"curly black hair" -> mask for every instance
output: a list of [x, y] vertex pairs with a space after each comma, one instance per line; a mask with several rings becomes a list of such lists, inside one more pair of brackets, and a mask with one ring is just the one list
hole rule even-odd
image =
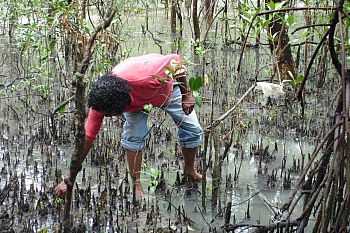
[[105, 115], [120, 115], [126, 107], [130, 104], [131, 100], [129, 93], [131, 92], [132, 88], [128, 85], [127, 81], [119, 77], [109, 73], [101, 76], [98, 79], [93, 85], [89, 95], [88, 106], [93, 108], [94, 110], [105, 113]]

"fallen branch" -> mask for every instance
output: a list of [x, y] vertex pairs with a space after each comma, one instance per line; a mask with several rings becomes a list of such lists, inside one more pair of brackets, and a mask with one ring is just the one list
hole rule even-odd
[[295, 220], [296, 221], [290, 222], [281, 222], [273, 224], [267, 225], [249, 224], [240, 224], [228, 225], [223, 227], [225, 231], [230, 232], [234, 232], [236, 229], [245, 227], [248, 228], [257, 228], [261, 231], [259, 232], [266, 232], [271, 231], [278, 228], [282, 227], [286, 227], [287, 225], [290, 227], [298, 226], [299, 222]]

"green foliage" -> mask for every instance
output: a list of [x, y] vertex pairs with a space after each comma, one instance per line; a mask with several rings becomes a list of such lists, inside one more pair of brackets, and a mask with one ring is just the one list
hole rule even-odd
[[275, 108], [270, 108], [270, 110], [268, 116], [268, 121], [271, 123], [275, 118], [276, 120], [277, 114], [277, 112]]
[[[75, 53], [84, 51], [77, 49], [76, 45], [84, 43], [82, 38], [87, 39], [99, 23], [102, 22], [104, 16], [109, 9], [104, 7], [100, 7], [98, 13], [95, 7], [102, 3], [94, 0], [87, 5], [86, 11], [95, 17], [82, 17], [82, 8], [77, 4], [68, 5], [68, 2], [64, 0], [55, 0], [49, 1], [39, 0], [9, 1], [1, 4], [0, 19], [6, 25], [11, 25], [11, 43], [15, 43], [19, 49], [22, 64], [27, 64], [20, 68], [28, 76], [40, 77], [24, 85], [18, 85], [12, 88], [12, 91], [21, 91], [27, 87], [33, 88], [33, 90], [38, 91], [43, 99], [47, 99], [52, 90], [54, 82], [45, 81], [51, 78], [53, 79], [71, 76], [76, 58]], [[110, 69], [115, 61], [115, 54], [110, 55], [111, 47], [107, 45], [103, 32], [98, 37], [94, 45], [93, 57], [91, 61], [95, 63], [89, 71], [92, 73], [103, 73]], [[136, 1], [120, 0], [122, 1], [104, 1], [104, 6], [108, 6], [111, 2], [121, 12], [115, 15], [112, 25], [117, 30], [121, 30], [118, 28], [123, 22], [120, 20], [123, 14], [129, 14], [138, 9], [145, 10], [145, 6], [141, 5]], [[147, 7], [151, 8], [155, 5], [155, 1], [147, 1]], [[119, 43], [119, 31], [113, 35], [114, 40]], [[66, 80], [65, 85], [71, 82]]]
[[202, 102], [200, 94], [199, 95], [199, 90], [202, 85], [202, 78], [198, 76], [196, 77], [190, 77], [189, 82], [189, 86], [191, 93], [192, 91], [193, 96], [195, 99], [196, 104], [200, 107], [202, 106]]
[[270, 10], [279, 10], [283, 8], [286, 2], [287, 1], [277, 2], [276, 3], [271, 0], [267, 3], [267, 8]]
[[196, 40], [191, 39], [191, 44], [194, 48], [196, 56], [197, 54], [199, 57], [203, 57], [204, 56], [206, 52], [204, 47], [200, 41], [198, 39]]
[[202, 78], [199, 76], [195, 77], [191, 77], [189, 80], [189, 87], [192, 92], [194, 91], [198, 91], [202, 84]]
[[[162, 78], [162, 77], [155, 75], [151, 76], [157, 78], [163, 82], [167, 80], [169, 76], [170, 77], [176, 80], [177, 79], [181, 77], [182, 77], [180, 71], [185, 67], [183, 66], [179, 66], [177, 61], [173, 59], [170, 63], [171, 67], [167, 66], [165, 66], [165, 70], [166, 78]], [[199, 90], [202, 85], [202, 78], [198, 76], [199, 77], [190, 77], [189, 80], [189, 88], [192, 94], [195, 99], [196, 104], [200, 107], [202, 106], [202, 102], [201, 97], [199, 93]]]
[[302, 30], [301, 33], [299, 33], [298, 37], [296, 37], [289, 41], [289, 44], [293, 45], [302, 43], [303, 42], [307, 40], [311, 35], [310, 36], [310, 31], [306, 29], [304, 30]]
[[203, 57], [205, 53], [205, 50], [203, 46], [196, 46], [195, 49], [195, 54], [201, 57]]
[[192, 93], [196, 103], [199, 107], [201, 107], [203, 103], [202, 102], [201, 96], [200, 95], [198, 91], [193, 91]]
[[48, 227], [45, 227], [38, 229], [37, 233], [47, 233], [48, 231]]
[[146, 173], [144, 174], [149, 176], [151, 181], [150, 188], [151, 193], [154, 193], [159, 183], [159, 174], [160, 174], [159, 170], [152, 167], [150, 170], [150, 172], [143, 172]]
[[46, 85], [38, 84], [40, 85], [36, 85], [34, 88], [34, 90], [37, 90], [43, 100], [45, 100], [49, 97], [50, 93], [50, 90], [48, 86]]
[[294, 76], [293, 78], [293, 75], [289, 70], [288, 73], [291, 78], [292, 79], [286, 80], [281, 81], [284, 82], [285, 82], [289, 84], [293, 87], [295, 87], [303, 82], [304, 78], [304, 77], [305, 76], [301, 75], [295, 78]]
[[150, 102], [150, 104], [145, 104], [143, 107], [144, 110], [148, 113], [149, 113], [153, 110], [153, 106]]
[[64, 204], [64, 199], [59, 197], [57, 197], [54, 201], [55, 205], [58, 206]]
[[59, 107], [58, 112], [61, 114], [63, 114], [65, 110], [65, 105], [63, 105]]

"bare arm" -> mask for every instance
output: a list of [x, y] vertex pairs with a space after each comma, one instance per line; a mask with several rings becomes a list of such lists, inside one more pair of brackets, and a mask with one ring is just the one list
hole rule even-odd
[[194, 99], [188, 87], [185, 73], [181, 73], [176, 77], [179, 83], [180, 89], [182, 96], [182, 108], [186, 115], [188, 115], [193, 111], [195, 104], [195, 103]]
[[[62, 182], [55, 187], [54, 192], [55, 195], [60, 197], [64, 196], [67, 190], [67, 186], [63, 180]], [[85, 139], [85, 141], [82, 155], [81, 156], [81, 161], [83, 162], [85, 159], [93, 143], [93, 140]], [[69, 177], [70, 175], [70, 170], [67, 170], [66, 177]]]
[[[67, 190], [67, 186], [63, 180], [62, 182], [55, 187], [54, 192], [55, 195], [60, 197], [64, 196]], [[93, 140], [85, 139], [85, 141], [82, 155], [81, 156], [81, 161], [83, 162], [85, 159], [93, 143]], [[70, 175], [70, 170], [67, 170], [66, 177], [69, 177]]]

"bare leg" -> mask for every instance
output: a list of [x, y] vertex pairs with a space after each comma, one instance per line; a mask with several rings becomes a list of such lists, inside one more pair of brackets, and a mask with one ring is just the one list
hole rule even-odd
[[132, 176], [133, 180], [133, 185], [135, 185], [136, 199], [141, 199], [144, 195], [143, 189], [141, 183], [140, 177], [141, 173], [142, 153], [142, 151], [135, 152], [128, 150], [126, 150], [127, 158], [129, 167], [130, 175]]
[[182, 151], [184, 159], [184, 172], [188, 175], [193, 179], [197, 181], [199, 181], [202, 179], [202, 175], [196, 172], [194, 165], [195, 163], [195, 156], [197, 152], [198, 148], [186, 148], [182, 147]]

